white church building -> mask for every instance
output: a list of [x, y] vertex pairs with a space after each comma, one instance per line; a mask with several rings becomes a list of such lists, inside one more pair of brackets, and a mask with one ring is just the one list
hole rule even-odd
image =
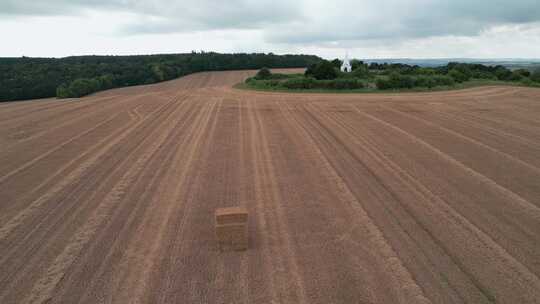
[[350, 61], [348, 57], [348, 55], [347, 53], [344, 59], [340, 69], [342, 72], [346, 72], [348, 73], [352, 71], [352, 67], [350, 63]]

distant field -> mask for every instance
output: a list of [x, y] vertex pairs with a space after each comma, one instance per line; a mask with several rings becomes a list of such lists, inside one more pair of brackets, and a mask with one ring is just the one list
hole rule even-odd
[[[110, 90], [77, 100], [48, 99], [0, 104], [0, 303], [449, 303], [538, 303], [540, 294], [540, 89], [503, 86], [490, 86], [443, 92], [390, 94], [293, 94], [239, 90], [231, 88], [256, 71], [198, 73], [159, 84]], [[216, 248], [212, 214], [216, 207], [243, 205], [249, 210], [250, 249], [245, 252], [220, 253]]]
[[384, 63], [384, 62], [391, 63], [403, 63], [411, 65], [417, 65], [425, 67], [432, 67], [441, 66], [445, 65], [450, 62], [475, 63], [486, 65], [502, 65], [508, 68], [515, 69], [519, 68], [534, 69], [540, 67], [540, 59], [483, 59], [461, 58], [433, 59], [393, 59], [364, 59], [364, 61], [371, 63], [371, 62]]

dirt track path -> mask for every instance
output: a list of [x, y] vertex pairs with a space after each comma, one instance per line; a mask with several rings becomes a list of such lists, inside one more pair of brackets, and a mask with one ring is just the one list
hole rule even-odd
[[[539, 303], [540, 295], [540, 90], [509, 87], [490, 87], [427, 94], [343, 95], [260, 93], [235, 90], [230, 87], [254, 71], [199, 73], [166, 83], [106, 91], [77, 101], [55, 99], [0, 104], [0, 303]], [[216, 207], [243, 205], [250, 211], [250, 249], [246, 252], [220, 253], [215, 246], [212, 213]]]

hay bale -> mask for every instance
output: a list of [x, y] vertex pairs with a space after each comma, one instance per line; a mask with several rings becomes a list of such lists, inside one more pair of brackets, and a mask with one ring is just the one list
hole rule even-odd
[[247, 223], [248, 214], [247, 209], [243, 207], [227, 207], [225, 208], [220, 208], [216, 209], [215, 214], [215, 220], [217, 225], [229, 224], [238, 223]]
[[221, 251], [228, 250], [247, 250], [248, 246], [248, 230], [247, 221], [248, 217], [247, 210], [241, 207], [231, 207], [229, 208], [221, 208], [216, 210], [215, 215], [215, 225], [216, 237], [218, 242], [218, 246]]
[[230, 250], [234, 250], [238, 251], [243, 250], [247, 250], [248, 245], [247, 224], [226, 224], [224, 225], [216, 225], [216, 235], [218, 242], [219, 249], [222, 251]]

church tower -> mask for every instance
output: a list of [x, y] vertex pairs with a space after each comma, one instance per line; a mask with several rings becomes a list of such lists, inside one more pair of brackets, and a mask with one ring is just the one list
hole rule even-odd
[[346, 72], [348, 73], [352, 71], [352, 67], [349, 60], [348, 55], [348, 53], [346, 53], [346, 55], [344, 59], [340, 69], [342, 72]]

